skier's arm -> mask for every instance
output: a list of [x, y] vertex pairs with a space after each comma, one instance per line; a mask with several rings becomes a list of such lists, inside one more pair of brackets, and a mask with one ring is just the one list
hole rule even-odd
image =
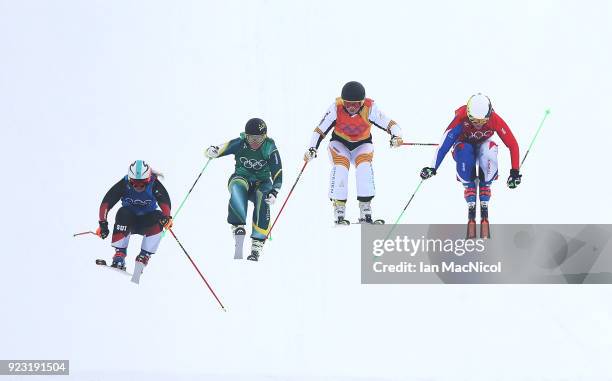
[[99, 221], [107, 221], [107, 216], [109, 211], [114, 207], [124, 194], [125, 188], [125, 181], [123, 178], [120, 180], [108, 190], [101, 203], [99, 210]]
[[391, 136], [402, 137], [402, 131], [399, 125], [393, 120], [385, 115], [380, 109], [374, 101], [370, 110], [368, 119], [377, 127], [390, 134]]
[[280, 190], [282, 185], [282, 165], [280, 156], [278, 151], [274, 145], [273, 151], [270, 156], [270, 158], [268, 162], [270, 166], [271, 177], [273, 182], [273, 188], [277, 194]]
[[439, 145], [433, 160], [432, 166], [436, 171], [441, 164], [444, 158], [450, 149], [457, 141], [462, 131], [463, 127], [462, 118], [458, 116], [453, 119], [453, 120], [446, 130], [443, 136], [441, 144]]
[[161, 182], [156, 178], [153, 188], [153, 193], [162, 212], [166, 216], [171, 216], [171, 201], [169, 195], [167, 191]]
[[242, 139], [238, 138], [236, 138], [232, 140], [219, 146], [220, 147], [218, 153], [217, 157], [220, 157], [232, 154], [235, 154], [239, 149], [242, 143]]
[[332, 104], [329, 108], [317, 127], [314, 131], [312, 135], [310, 143], [309, 148], [313, 148], [318, 149], [320, 144], [331, 130], [332, 130], [336, 123], [337, 114], [336, 111], [336, 105]]
[[494, 113], [492, 117], [494, 122], [494, 127], [496, 132], [500, 137], [503, 142], [508, 148], [510, 152], [512, 169], [519, 170], [519, 147], [517, 142], [510, 129], [503, 119], [498, 115]]

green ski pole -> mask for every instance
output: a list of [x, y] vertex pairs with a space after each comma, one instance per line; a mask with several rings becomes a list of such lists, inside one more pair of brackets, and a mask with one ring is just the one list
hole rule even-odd
[[400, 214], [393, 225], [391, 229], [387, 235], [385, 239], [386, 240], [390, 237], [393, 231], [394, 231], [400, 220], [416, 194], [419, 190], [424, 181], [422, 178], [421, 180], [413, 193], [408, 201]]
[[[181, 210], [192, 191], [210, 162], [211, 162], [212, 158], [209, 158], [208, 160], [203, 167], [193, 184], [187, 193], [179, 206], [174, 214], [173, 219], [175, 219]], [[166, 234], [166, 230], [164, 230], [162, 234], [162, 239], [165, 234]]]
[[532, 139], [530, 144], [519, 166], [519, 170], [521, 169], [538, 135], [543, 126], [546, 119], [550, 113], [550, 109], [546, 109], [545, 112], [544, 116], [533, 138]]

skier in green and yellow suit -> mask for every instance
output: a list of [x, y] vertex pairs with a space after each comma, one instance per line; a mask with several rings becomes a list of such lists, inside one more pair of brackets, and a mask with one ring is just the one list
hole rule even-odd
[[251, 252], [247, 259], [257, 261], [262, 251], [270, 226], [270, 207], [275, 201], [282, 184], [282, 166], [280, 157], [274, 141], [267, 136], [267, 127], [264, 121], [258, 118], [253, 118], [246, 123], [245, 132], [240, 134], [239, 138], [234, 139], [220, 146], [211, 146], [206, 151], [206, 157], [215, 158], [232, 154], [235, 158], [235, 172], [229, 177], [228, 187], [230, 194], [227, 220], [232, 226], [232, 230], [237, 243], [235, 249], [241, 253], [234, 258], [242, 258], [242, 240], [244, 240], [248, 201], [252, 202], [255, 208], [252, 217]]

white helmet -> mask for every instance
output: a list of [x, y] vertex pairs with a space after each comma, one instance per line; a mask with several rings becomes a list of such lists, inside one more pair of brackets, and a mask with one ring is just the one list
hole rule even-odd
[[470, 121], [482, 121], [486, 122], [489, 118], [493, 110], [490, 99], [485, 95], [478, 93], [470, 97], [467, 103], [467, 114]]
[[152, 173], [152, 169], [147, 163], [142, 160], [137, 160], [131, 164], [128, 171], [128, 178], [131, 180], [150, 180]]

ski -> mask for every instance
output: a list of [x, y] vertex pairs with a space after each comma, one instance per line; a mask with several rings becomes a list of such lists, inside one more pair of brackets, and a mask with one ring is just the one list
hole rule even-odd
[[490, 232], [488, 216], [488, 202], [481, 202], [481, 207], [480, 212], [481, 210], [480, 238], [483, 239], [490, 239]]
[[132, 275], [131, 281], [136, 284], [139, 284], [140, 278], [144, 269], [145, 265], [141, 262], [136, 261], [135, 264], [134, 271]]
[[381, 225], [385, 224], [385, 220], [380, 219], [376, 219], [371, 221], [359, 220], [353, 224], [364, 224], [377, 225]]
[[466, 239], [475, 239], [476, 237], [476, 221], [473, 219], [469, 219], [468, 223], [467, 224], [467, 228]]
[[109, 265], [108, 265], [106, 261], [102, 259], [96, 259], [95, 263], [100, 267], [108, 268], [108, 269], [127, 275], [132, 276], [132, 274], [127, 271], [128, 270], [112, 267]]
[[480, 238], [483, 239], [489, 239], [491, 238], [490, 233], [489, 223], [488, 219], [483, 219], [481, 220], [480, 229]]
[[337, 227], [344, 227], [349, 226], [351, 225], [350, 221], [347, 220], [343, 218], [334, 221], [334, 226]]
[[233, 233], [234, 235], [235, 242], [235, 246], [234, 259], [243, 259], [243, 245], [246, 234], [246, 230], [242, 227], [236, 227]]

